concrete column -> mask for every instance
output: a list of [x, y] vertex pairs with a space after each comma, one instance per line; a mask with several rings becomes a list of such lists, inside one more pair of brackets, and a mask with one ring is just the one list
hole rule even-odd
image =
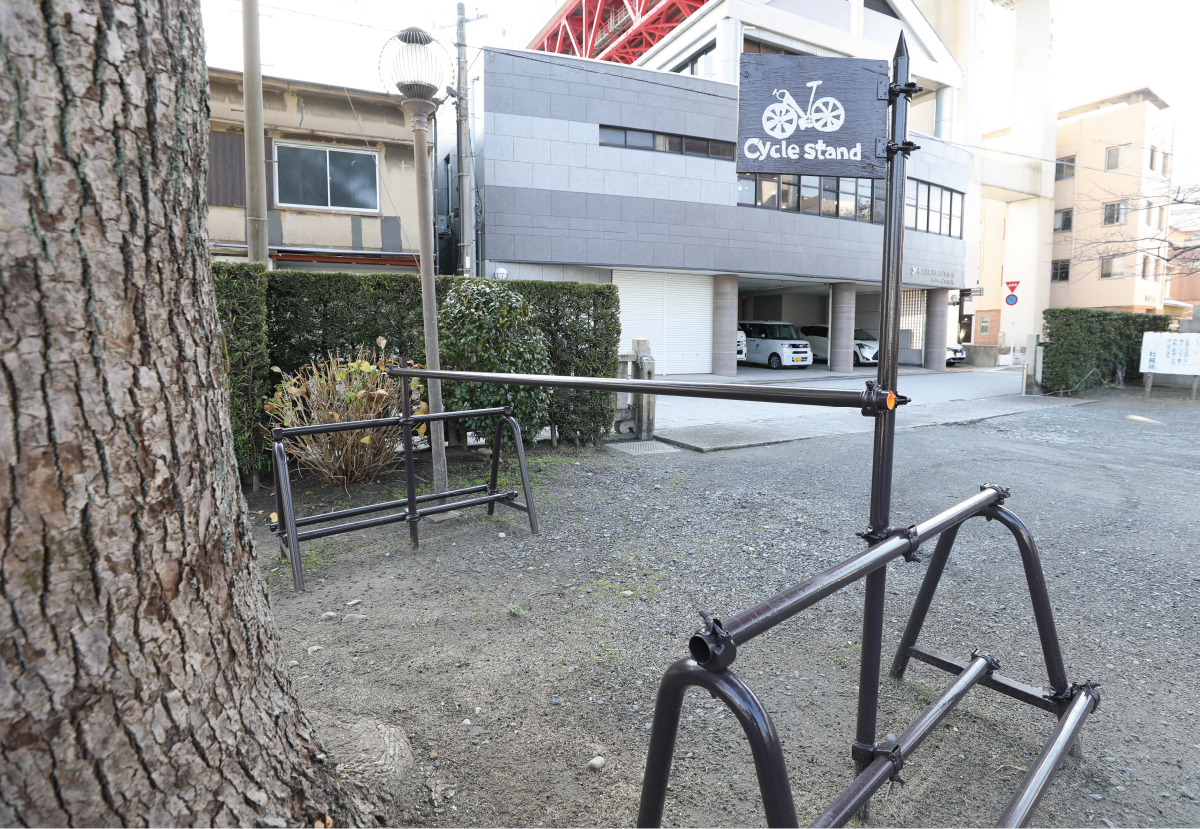
[[849, 372], [853, 370], [854, 362], [853, 358], [856, 294], [856, 287], [854, 283], [836, 283], [832, 286], [829, 353], [828, 366], [829, 370], [835, 372]]
[[726, 16], [718, 22], [716, 28], [716, 46], [714, 54], [714, 80], [728, 84], [737, 85], [740, 59], [743, 47], [743, 32], [741, 19]]
[[736, 351], [738, 295], [738, 276], [731, 274], [720, 274], [713, 277], [713, 329], [712, 352], [712, 374], [733, 377], [737, 375]]
[[850, 35], [857, 37], [863, 37], [864, 0], [849, 0], [850, 14]]
[[949, 289], [937, 288], [926, 290], [926, 316], [924, 338], [924, 367], [931, 370], [946, 371], [946, 364], [949, 315]]
[[953, 87], [943, 86], [937, 90], [935, 102], [936, 107], [935, 122], [935, 138], [947, 141], [952, 141], [955, 121], [956, 97], [957, 90]]

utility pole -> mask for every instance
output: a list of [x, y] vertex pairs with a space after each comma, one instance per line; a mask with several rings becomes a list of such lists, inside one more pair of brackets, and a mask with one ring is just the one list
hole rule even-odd
[[259, 26], [258, 0], [243, 0], [243, 51], [244, 55], [243, 86], [246, 193], [246, 231], [249, 262], [264, 262], [269, 269], [265, 145]]
[[457, 123], [458, 184], [460, 217], [459, 230], [459, 269], [462, 276], [474, 276], [476, 271], [475, 250], [475, 202], [473, 184], [473, 159], [471, 154], [468, 68], [465, 39], [466, 23], [486, 18], [486, 14], [468, 20], [465, 16], [465, 4], [460, 2], [457, 6], [457, 90], [456, 95]]

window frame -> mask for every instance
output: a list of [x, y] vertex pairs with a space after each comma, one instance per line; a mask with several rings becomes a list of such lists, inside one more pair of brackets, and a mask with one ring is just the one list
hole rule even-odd
[[1052, 260], [1051, 265], [1051, 275], [1050, 279], [1051, 283], [1062, 282], [1069, 282], [1070, 278], [1070, 259], [1063, 259], [1061, 260]]
[[[272, 140], [272, 170], [274, 206], [281, 209], [361, 215], [378, 215], [382, 214], [381, 154], [379, 150], [365, 148], [347, 147], [339, 145], [287, 140]], [[280, 199], [279, 182], [279, 173], [280, 169], [278, 153], [280, 147], [290, 147], [301, 149], [325, 151], [326, 187], [326, 202], [325, 206], [298, 204], [285, 202]], [[331, 199], [330, 152], [351, 153], [370, 156], [374, 159], [376, 204], [375, 208], [360, 208], [333, 206], [329, 203]]]
[[[1101, 258], [1100, 279], [1120, 278], [1124, 278], [1124, 256], [1113, 256]], [[1108, 272], [1105, 274], [1106, 268]]]
[[979, 330], [980, 336], [990, 335], [991, 314], [984, 314], [979, 317], [980, 332]]
[[[1128, 203], [1127, 199], [1103, 204], [1102, 225], [1111, 227], [1127, 225], [1128, 217]], [[1110, 213], [1116, 214], [1114, 218], [1110, 221]]]
[[[1125, 144], [1108, 147], [1106, 150], [1105, 171], [1124, 169], [1132, 165], [1132, 144]], [[1112, 162], [1112, 153], [1117, 153], [1115, 166]], [[1124, 160], [1122, 164], [1122, 157]]]
[[1071, 155], [1056, 159], [1055, 165], [1055, 181], [1068, 180], [1075, 177], [1075, 169], [1077, 161], [1077, 155]]
[[1073, 208], [1066, 208], [1054, 211], [1054, 221], [1053, 232], [1068, 232], [1073, 230]]

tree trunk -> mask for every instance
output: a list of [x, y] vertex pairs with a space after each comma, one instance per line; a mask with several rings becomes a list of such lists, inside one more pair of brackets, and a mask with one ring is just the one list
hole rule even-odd
[[205, 52], [198, 0], [4, 1], [0, 10], [0, 491], [0, 825], [267, 824], [311, 822], [328, 811], [349, 820], [309, 724], [294, 698], [254, 554], [235, 464], [208, 250], [205, 194], [208, 124]]

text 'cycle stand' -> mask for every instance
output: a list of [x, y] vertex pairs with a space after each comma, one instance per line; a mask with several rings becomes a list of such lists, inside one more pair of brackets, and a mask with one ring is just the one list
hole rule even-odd
[[[661, 825], [685, 689], [696, 685], [722, 700], [739, 720], [751, 748], [768, 825], [781, 827], [799, 825], [780, 740], [767, 710], [744, 681], [731, 670], [739, 647], [857, 580], [866, 578], [856, 731], [850, 754], [860, 772], [854, 782], [814, 821], [813, 826], [844, 826], [887, 780], [897, 780], [905, 761], [974, 686], [979, 685], [1054, 714], [1060, 722], [999, 818], [997, 826], [1027, 826], [1065, 755], [1076, 745], [1083, 723], [1100, 702], [1095, 683], [1068, 683], [1039, 554], [1028, 528], [1003, 505], [1009, 490], [984, 484], [978, 493], [932, 518], [904, 529], [892, 528], [890, 521], [896, 406], [910, 402], [897, 393], [904, 198], [907, 154], [919, 148], [906, 140], [908, 100], [921, 89], [909, 81], [909, 57], [902, 34], [893, 63], [892, 83], [880, 82], [880, 98], [889, 100], [891, 141], [887, 141], [887, 187], [878, 375], [864, 391], [759, 387], [722, 384], [440, 371], [402, 368], [388, 369], [394, 376], [850, 408], [875, 419], [869, 528], [859, 535], [870, 545], [864, 551], [740, 613], [719, 620], [702, 612], [705, 624], [689, 641], [690, 656], [668, 667], [658, 690], [637, 823], [641, 828]], [[960, 527], [974, 516], [998, 522], [1012, 533], [1021, 556], [1048, 674], [1050, 693], [998, 675], [999, 663], [991, 654], [976, 649], [967, 663], [916, 643]], [[919, 545], [936, 536], [938, 540], [889, 673], [900, 679], [912, 658], [957, 676], [894, 742], [876, 742], [887, 564], [899, 558], [915, 563]]]
[[[403, 416], [300, 427], [277, 427], [272, 429], [274, 479], [277, 521], [271, 523], [270, 528], [280, 540], [282, 551], [291, 564], [295, 592], [305, 591], [299, 548], [299, 542], [404, 521], [409, 525], [411, 547], [418, 546], [418, 522], [423, 517], [486, 504], [490, 516], [497, 504], [527, 513], [533, 535], [539, 534], [520, 429], [511, 407], [502, 407], [412, 416], [409, 385], [406, 381], [400, 383]], [[295, 514], [284, 440], [289, 437], [391, 427], [401, 426], [406, 479], [406, 498], [299, 518]], [[439, 493], [417, 495], [413, 432], [420, 424], [482, 416], [496, 416], [490, 477], [487, 483]], [[506, 425], [511, 430], [520, 472], [525, 503], [517, 502], [518, 492], [499, 490], [499, 469], [503, 429]], [[297, 528], [401, 508], [404, 512], [300, 532]], [[478, 497], [421, 508], [417, 505], [486, 492]], [[388, 368], [392, 377], [398, 376], [393, 366]]]

